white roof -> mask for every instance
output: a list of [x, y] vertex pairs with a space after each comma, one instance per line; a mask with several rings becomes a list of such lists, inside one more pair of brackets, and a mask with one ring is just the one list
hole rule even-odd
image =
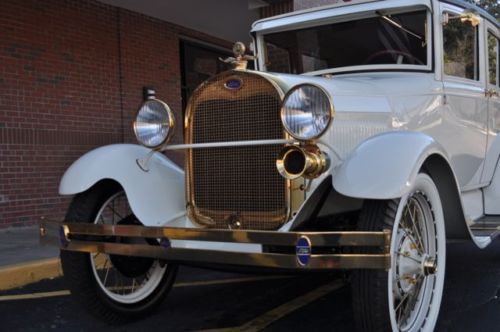
[[426, 7], [431, 8], [431, 0], [354, 0], [349, 2], [339, 2], [333, 5], [326, 6], [293, 12], [256, 21], [252, 26], [252, 32], [271, 32], [276, 30], [280, 30], [286, 26], [294, 26], [296, 25], [318, 23], [329, 20], [332, 16], [341, 16], [353, 14], [359, 12], [367, 12], [384, 9], [392, 9], [408, 7]]

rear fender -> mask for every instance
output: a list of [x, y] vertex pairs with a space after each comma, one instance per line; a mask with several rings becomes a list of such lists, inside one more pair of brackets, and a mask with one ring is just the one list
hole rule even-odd
[[126, 144], [116, 144], [98, 148], [87, 153], [74, 162], [65, 173], [60, 183], [59, 190], [60, 195], [72, 195], [86, 191], [99, 181], [109, 179], [116, 181], [122, 186], [126, 194], [133, 212], [145, 226], [161, 226], [176, 216], [182, 215], [185, 211], [185, 196], [184, 171], [161, 153], [154, 153], [148, 163], [148, 172], [141, 169], [137, 163], [137, 159], [143, 159], [151, 150], [138, 145]]

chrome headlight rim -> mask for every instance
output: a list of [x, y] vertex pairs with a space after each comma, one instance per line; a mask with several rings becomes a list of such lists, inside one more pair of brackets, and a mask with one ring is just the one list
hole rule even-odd
[[[136, 113], [135, 119], [133, 125], [134, 133], [138, 142], [142, 145], [146, 147], [154, 150], [158, 150], [162, 147], [169, 142], [173, 134], [175, 125], [175, 118], [173, 113], [171, 109], [168, 104], [159, 99], [153, 97], [144, 101], [139, 108]], [[165, 110], [167, 114], [168, 118], [168, 132], [164, 139], [159, 143], [155, 145], [151, 145], [147, 144], [141, 140], [138, 133], [137, 124], [137, 119], [143, 107], [150, 102], [155, 102], [160, 104]]]
[[[314, 141], [321, 137], [328, 129], [333, 121], [335, 116], [335, 109], [332, 96], [328, 92], [325, 88], [317, 84], [313, 83], [302, 83], [295, 85], [291, 88], [288, 91], [283, 97], [280, 112], [281, 121], [286, 133], [295, 139], [299, 141], [307, 142]], [[285, 107], [287, 101], [290, 95], [294, 93], [298, 89], [303, 87], [307, 86], [319, 89], [326, 97], [328, 101], [329, 105], [329, 118], [327, 123], [322, 131], [315, 135], [308, 138], [301, 137], [293, 132], [288, 126], [286, 122]]]

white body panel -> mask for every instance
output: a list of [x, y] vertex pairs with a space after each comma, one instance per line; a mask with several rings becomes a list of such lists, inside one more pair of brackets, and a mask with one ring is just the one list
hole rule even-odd
[[483, 192], [479, 189], [461, 193], [462, 198], [462, 202], [465, 213], [466, 220], [468, 224], [477, 219], [483, 216], [484, 212], [483, 199]]
[[346, 162], [342, 163], [338, 169], [334, 171], [333, 187], [340, 193], [346, 196], [370, 199], [392, 199], [404, 196], [412, 186], [413, 182], [426, 158], [433, 154], [438, 154], [447, 159], [441, 146], [435, 142], [432, 138], [421, 133], [406, 131], [402, 132], [387, 133], [375, 136], [363, 142]]
[[[478, 88], [474, 87], [474, 98], [458, 94], [450, 99], [443, 89], [443, 83], [436, 79], [434, 73], [402, 73], [369, 73], [340, 75], [330, 78], [276, 74], [275, 81], [286, 91], [291, 86], [307, 82], [317, 84], [323, 87], [331, 94], [337, 116], [328, 131], [319, 139], [319, 143], [332, 148], [330, 152], [334, 165], [349, 159], [351, 154], [358, 155], [357, 147], [365, 140], [380, 133], [396, 131], [420, 132], [434, 140], [451, 164], [457, 178], [459, 186], [463, 191], [479, 186], [485, 159], [487, 134], [487, 112], [485, 100], [476, 100], [485, 93]], [[404, 165], [408, 165], [400, 155], [390, 156], [391, 151], [397, 151], [398, 141], [388, 141], [371, 151], [372, 157], [379, 156], [378, 163], [384, 163], [383, 159], [394, 162], [399, 158]], [[378, 197], [370, 195], [366, 197], [383, 199], [394, 195], [394, 190], [382, 186], [377, 189]], [[355, 188], [363, 188], [367, 175], [352, 177], [359, 180]], [[365, 190], [355, 195], [353, 191], [348, 191], [356, 197], [363, 197]], [[417, 146], [407, 148], [413, 153], [420, 151]], [[409, 175], [412, 169], [401, 171]], [[484, 106], [471, 108], [471, 104]], [[400, 183], [402, 185], [411, 179], [406, 179]], [[419, 160], [420, 156], [415, 156], [413, 160]], [[359, 97], [359, 91], [363, 91], [363, 95]], [[420, 144], [427, 144], [424, 139]]]
[[[454, 155], [452, 162], [454, 161], [454, 169], [460, 182], [460, 186], [465, 190], [486, 185], [482, 181], [482, 174], [484, 167], [484, 162], [486, 153], [487, 133], [487, 124], [488, 120], [487, 105], [488, 101], [485, 96], [486, 72], [486, 66], [480, 66], [478, 69], [479, 80], [465, 79], [446, 75], [443, 70], [442, 77], [446, 99], [446, 110], [450, 118], [450, 121], [454, 122], [454, 131], [449, 133], [448, 140], [456, 140], [465, 137], [466, 139], [461, 140], [464, 145], [453, 146], [454, 152], [450, 153]], [[463, 12], [463, 9], [449, 4], [441, 3], [439, 7], [441, 12], [445, 12], [454, 13], [458, 15]], [[436, 56], [442, 57], [444, 52], [442, 42], [436, 51]], [[484, 47], [479, 47], [478, 59], [484, 59]], [[478, 29], [478, 36], [479, 40], [484, 40], [484, 29]], [[469, 151], [473, 151], [476, 153], [465, 154], [461, 154], [464, 147]], [[441, 37], [442, 35], [442, 24], [436, 33]], [[484, 60], [479, 62], [484, 64]]]
[[179, 218], [185, 221], [180, 224], [187, 223], [187, 219], [181, 217], [185, 215], [184, 171], [162, 154], [156, 152], [149, 161], [149, 171], [145, 172], [137, 165], [137, 160], [145, 157], [150, 150], [142, 146], [126, 144], [116, 144], [102, 147], [89, 152], [81, 157], [71, 165], [62, 178], [59, 189], [60, 195], [71, 195], [85, 191], [101, 180], [108, 179], [115, 180], [123, 187], [130, 202], [131, 207], [134, 213], [145, 226], [162, 226], [168, 221], [174, 221]]
[[[220, 242], [200, 241], [178, 240], [171, 240], [171, 244], [173, 248], [179, 248], [198, 249], [211, 250], [231, 252], [254, 253], [262, 253], [262, 245], [258, 244], [244, 243], [232, 243]], [[190, 223], [190, 221], [186, 220], [186, 223]], [[169, 224], [165, 226], [173, 226]]]
[[487, 215], [500, 215], [500, 162], [496, 168], [495, 173], [492, 180], [490, 185], [483, 190], [484, 194], [484, 205], [485, 211], [483, 212]]

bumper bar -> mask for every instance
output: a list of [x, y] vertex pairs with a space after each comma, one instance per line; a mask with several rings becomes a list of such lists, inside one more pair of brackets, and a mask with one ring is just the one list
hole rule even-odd
[[[132, 225], [100, 225], [84, 223], [61, 222], [42, 220], [40, 224], [41, 242], [47, 244], [58, 243], [62, 250], [92, 253], [96, 252], [119, 255], [149, 257], [170, 261], [181, 262], [208, 263], [297, 270], [361, 269], [388, 269], [390, 265], [390, 248], [391, 232], [387, 230], [380, 232], [291, 232], [201, 229], [158, 227], [148, 227]], [[171, 240], [180, 240], [259, 244], [265, 246], [295, 247], [295, 254], [266, 252], [252, 253], [171, 247]], [[317, 247], [341, 249], [348, 247], [364, 247], [364, 253], [368, 247], [372, 247], [374, 253], [350, 254], [315, 254]], [[145, 242], [138, 243], [128, 240], [134, 238], [147, 239], [159, 245], [152, 245]]]

